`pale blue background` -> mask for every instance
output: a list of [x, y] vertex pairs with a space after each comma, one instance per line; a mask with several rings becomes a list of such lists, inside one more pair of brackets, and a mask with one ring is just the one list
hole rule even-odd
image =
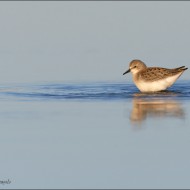
[[[180, 83], [173, 87], [174, 93], [169, 96], [163, 96], [155, 100], [145, 97], [151, 102], [146, 103], [142, 98], [141, 104], [135, 104], [135, 97], [139, 95], [137, 89], [132, 85], [128, 85], [132, 79], [131, 75], [122, 76], [130, 61], [135, 58], [142, 59], [148, 66], [175, 67], [184, 65], [188, 67], [190, 58], [190, 2], [139, 2], [107, 1], [77, 2], [73, 1], [57, 2], [50, 1], [32, 2], [8, 2], [2, 1], [0, 5], [0, 146], [1, 153], [0, 160], [0, 180], [10, 180], [12, 184], [4, 185], [0, 184], [0, 188], [95, 188], [190, 188], [190, 127], [189, 76], [189, 69], [182, 75], [180, 80], [184, 79], [188, 82]], [[91, 99], [90, 95], [85, 99], [64, 99], [64, 93], [68, 93], [67, 97], [74, 92], [84, 95], [92, 93], [96, 94], [97, 90], [100, 99]], [[92, 86], [100, 81], [106, 81], [110, 84], [114, 83], [114, 88], [108, 90]], [[91, 86], [92, 92], [80, 91], [86, 82]], [[146, 115], [135, 125], [130, 119]], [[81, 86], [74, 85], [73, 92], [67, 81]], [[110, 99], [117, 95], [122, 99]], [[164, 101], [161, 105], [157, 104], [158, 100]], [[68, 84], [68, 90], [63, 84]], [[24, 86], [19, 84], [24, 82]], [[169, 100], [173, 101], [172, 105]]]
[[[0, 43], [0, 82], [47, 81], [90, 81], [105, 80], [112, 81], [125, 79], [122, 75], [123, 71], [127, 69], [129, 63], [132, 59], [137, 58], [142, 60], [150, 66], [175, 67], [183, 65], [189, 66], [190, 55], [189, 51], [190, 47], [190, 40], [189, 36], [190, 32], [190, 3], [188, 2], [123, 2], [110, 1], [100, 2], [68, 2], [70, 1], [60, 2], [46, 1], [40, 2], [16, 2], [0, 2], [0, 24], [1, 28]], [[184, 73], [183, 79], [188, 78], [188, 74]], [[127, 76], [130, 81], [132, 76]]]

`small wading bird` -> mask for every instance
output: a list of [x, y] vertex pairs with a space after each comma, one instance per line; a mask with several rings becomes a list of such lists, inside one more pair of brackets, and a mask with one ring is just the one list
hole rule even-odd
[[138, 89], [142, 92], [156, 92], [165, 90], [174, 84], [174, 83], [181, 75], [184, 71], [188, 69], [184, 66], [177, 68], [171, 69], [156, 67], [147, 67], [144, 62], [143, 62], [140, 60], [132, 60], [129, 65], [129, 69], [125, 72], [122, 74], [124, 75], [130, 72], [131, 72], [133, 76], [133, 80]]

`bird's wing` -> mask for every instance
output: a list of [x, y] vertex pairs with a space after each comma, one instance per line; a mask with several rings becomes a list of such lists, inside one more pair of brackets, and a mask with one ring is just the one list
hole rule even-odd
[[173, 76], [181, 72], [182, 72], [188, 68], [185, 68], [185, 66], [183, 66], [178, 68], [172, 69], [163, 68], [157, 67], [152, 67], [148, 68], [143, 72], [141, 73], [139, 77], [145, 80], [152, 81], [158, 80], [166, 78], [170, 76]]

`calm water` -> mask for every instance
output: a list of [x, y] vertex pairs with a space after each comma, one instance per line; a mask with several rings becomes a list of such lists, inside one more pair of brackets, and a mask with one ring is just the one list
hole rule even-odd
[[97, 82], [91, 83], [55, 83], [0, 85], [0, 115], [1, 129], [0, 138], [1, 154], [0, 161], [1, 165], [0, 176], [0, 188], [190, 188], [190, 81], [182, 81], [177, 83], [167, 91], [153, 94], [148, 94], [140, 93], [134, 84]]

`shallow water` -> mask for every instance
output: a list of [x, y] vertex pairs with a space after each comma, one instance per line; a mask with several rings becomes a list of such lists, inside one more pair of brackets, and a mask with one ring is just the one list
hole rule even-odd
[[[0, 113], [1, 131], [0, 136], [1, 153], [0, 188], [190, 188], [190, 154], [189, 150], [190, 142], [190, 81], [182, 81], [177, 83], [167, 91], [151, 94], [140, 93], [134, 84], [101, 82], [87, 83], [58, 83], [18, 84], [0, 85]], [[7, 184], [1, 181], [12, 181]]]
[[9, 100], [12, 98], [16, 100], [26, 100], [33, 101], [40, 100], [38, 101], [49, 100], [55, 100], [53, 101], [62, 100], [67, 100], [90, 101], [114, 101], [112, 100], [120, 101], [124, 101], [128, 99], [131, 99], [138, 96], [145, 98], [165, 98], [165, 97], [181, 99], [190, 99], [190, 81], [182, 81], [184, 82], [179, 82], [166, 91], [154, 93], [141, 93], [133, 84], [119, 83], [98, 82], [90, 83], [82, 83], [84, 84], [77, 83], [63, 84], [59, 83], [59, 84], [55, 83], [33, 84], [17, 84], [12, 85], [0, 86], [0, 98]]

